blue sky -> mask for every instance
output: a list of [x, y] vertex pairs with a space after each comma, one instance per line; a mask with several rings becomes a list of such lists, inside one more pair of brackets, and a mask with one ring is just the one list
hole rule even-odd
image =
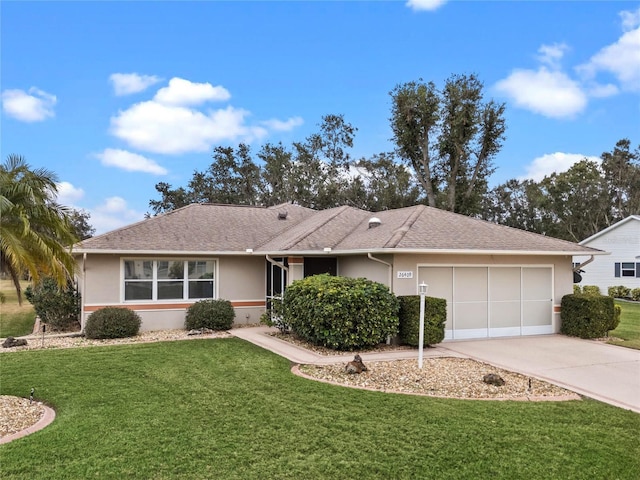
[[545, 174], [566, 169], [575, 161], [611, 150], [620, 138], [629, 138], [634, 146], [640, 142], [640, 2], [471, 1], [424, 0], [373, 2], [268, 2], [126, 2], [35, 2], [1, 1], [1, 159], [12, 153], [24, 155], [32, 167], [46, 167], [59, 175], [59, 203], [89, 211], [92, 225], [101, 233], [142, 219], [151, 199], [159, 199], [154, 187], [160, 181], [184, 187], [195, 172], [208, 168], [214, 146], [249, 143], [255, 152], [266, 142], [291, 144], [316, 131], [323, 114], [341, 114], [358, 129], [352, 156], [357, 158], [392, 150], [389, 93], [397, 84], [422, 78], [439, 86], [452, 74], [476, 73], [485, 85], [485, 98], [507, 103], [507, 139], [495, 162], [497, 169], [490, 182], [497, 185], [510, 178], [540, 178]]

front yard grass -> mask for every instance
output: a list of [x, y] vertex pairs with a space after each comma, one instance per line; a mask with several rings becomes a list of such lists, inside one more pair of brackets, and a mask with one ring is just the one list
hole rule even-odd
[[621, 306], [622, 310], [620, 323], [616, 329], [608, 333], [611, 338], [607, 343], [624, 346], [629, 348], [640, 349], [640, 302], [633, 302], [616, 300], [615, 303]]
[[19, 305], [16, 292], [12, 282], [3, 278], [0, 282], [0, 290], [5, 296], [5, 302], [0, 305], [0, 338], [11, 336], [17, 337], [32, 333], [36, 315], [33, 307], [24, 297], [24, 290], [29, 282], [21, 282], [23, 294], [22, 301], [22, 305]]
[[315, 382], [290, 374], [290, 361], [235, 338], [75, 349], [40, 350], [0, 354], [1, 394], [28, 396], [32, 386], [37, 397], [54, 407], [58, 415], [53, 424], [39, 432], [0, 447], [0, 475], [2, 479], [134, 478], [143, 479], [393, 479], [418, 478], [449, 479], [570, 479], [599, 478], [636, 479], [640, 468], [640, 415], [592, 400], [559, 402], [470, 401], [421, 397], [357, 390]]

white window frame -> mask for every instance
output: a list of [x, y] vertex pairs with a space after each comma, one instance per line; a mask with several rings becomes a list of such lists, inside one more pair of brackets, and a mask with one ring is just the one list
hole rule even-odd
[[[218, 298], [219, 263], [217, 258], [207, 258], [203, 257], [193, 258], [167, 258], [145, 257], [122, 257], [121, 262], [120, 287], [121, 293], [120, 295], [122, 303], [174, 303], [179, 302], [194, 303], [201, 300], [216, 299]], [[189, 298], [189, 283], [199, 279], [189, 279], [188, 268], [188, 262], [213, 262], [213, 279], [203, 279], [202, 281], [213, 281], [213, 290], [212, 297]], [[128, 261], [152, 262], [152, 278], [146, 279], [129, 279], [125, 278], [126, 269], [124, 264]], [[126, 299], [126, 282], [151, 282], [152, 286], [152, 299]], [[180, 279], [158, 279], [158, 266], [159, 262], [183, 262], [184, 268], [184, 278]], [[158, 284], [171, 281], [183, 281], [182, 298], [158, 299]]]

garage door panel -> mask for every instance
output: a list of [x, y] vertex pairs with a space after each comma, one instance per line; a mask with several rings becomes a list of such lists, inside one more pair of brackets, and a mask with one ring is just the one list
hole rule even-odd
[[468, 303], [456, 303], [454, 307], [455, 311], [455, 323], [454, 325], [456, 330], [465, 329], [477, 329], [482, 328], [486, 329], [488, 325], [487, 302], [470, 302]]
[[486, 301], [488, 292], [488, 280], [487, 275], [488, 269], [485, 267], [457, 267], [454, 271], [454, 291], [455, 295], [454, 302]]
[[550, 268], [523, 268], [522, 272], [523, 284], [523, 300], [535, 300], [550, 299], [552, 296], [552, 272]]
[[453, 267], [419, 267], [418, 283], [425, 283], [429, 285], [428, 296], [432, 297], [445, 299], [447, 304], [445, 330], [451, 330], [453, 327], [452, 318], [453, 320], [453, 304], [452, 300], [453, 294]]
[[521, 303], [520, 301], [511, 301], [509, 302], [506, 301], [502, 302], [491, 302], [490, 307], [490, 328], [520, 327]]
[[550, 325], [552, 324], [551, 307], [551, 301], [525, 301], [523, 304], [523, 326], [533, 326]]
[[517, 267], [506, 267], [502, 268], [489, 268], [489, 284], [490, 300], [495, 301], [520, 301], [521, 295], [521, 268]]

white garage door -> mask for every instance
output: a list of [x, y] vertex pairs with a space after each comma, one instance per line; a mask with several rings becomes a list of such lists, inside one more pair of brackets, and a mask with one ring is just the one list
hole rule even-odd
[[529, 335], [553, 333], [553, 275], [551, 267], [475, 267], [437, 267], [418, 267], [419, 283], [423, 281], [429, 285], [428, 296], [443, 298], [447, 300], [447, 322], [445, 326], [445, 339], [457, 339]]

